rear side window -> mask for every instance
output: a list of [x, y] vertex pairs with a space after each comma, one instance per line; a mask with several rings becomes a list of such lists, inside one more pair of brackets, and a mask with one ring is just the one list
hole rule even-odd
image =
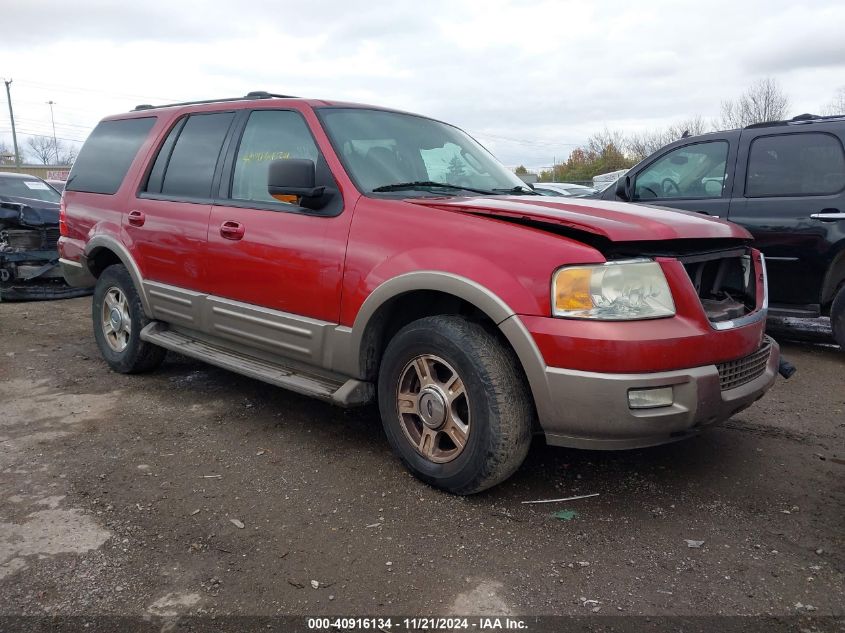
[[66, 190], [105, 194], [113, 194], [117, 191], [138, 151], [156, 121], [155, 116], [131, 119], [104, 121], [98, 124], [84, 144], [68, 178]]
[[845, 187], [845, 157], [841, 143], [835, 136], [824, 133], [797, 133], [755, 138], [750, 146], [745, 193], [746, 197], [800, 196], [813, 195], [827, 195], [839, 192]]
[[179, 122], [168, 135], [161, 148], [151, 171], [146, 192], [181, 198], [209, 198], [215, 170], [222, 145], [234, 116], [232, 112], [193, 115]]

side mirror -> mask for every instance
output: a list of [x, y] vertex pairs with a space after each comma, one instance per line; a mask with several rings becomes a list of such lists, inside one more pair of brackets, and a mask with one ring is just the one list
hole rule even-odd
[[316, 173], [316, 167], [314, 161], [307, 159], [281, 159], [272, 161], [269, 166], [268, 177], [268, 193], [272, 196], [295, 196], [305, 198], [321, 198], [325, 192], [325, 186], [315, 187]]
[[625, 201], [629, 201], [632, 199], [631, 192], [631, 180], [630, 176], [626, 175], [619, 178], [616, 183], [615, 192], [615, 196]]

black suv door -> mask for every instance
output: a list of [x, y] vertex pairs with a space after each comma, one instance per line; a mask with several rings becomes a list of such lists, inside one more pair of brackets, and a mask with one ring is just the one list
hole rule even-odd
[[831, 301], [834, 288], [824, 288], [826, 275], [845, 237], [845, 153], [843, 147], [845, 128], [841, 122], [814, 122], [810, 123], [744, 129], [742, 133], [729, 219], [747, 228], [755, 236], [755, 244], [766, 256], [769, 275], [770, 300], [773, 304], [788, 305], [816, 311], [820, 305]]
[[[728, 214], [739, 135], [737, 130], [674, 142], [636, 166], [629, 172], [631, 201], [706, 213], [715, 217], [725, 218]], [[614, 186], [601, 197], [615, 197]]]

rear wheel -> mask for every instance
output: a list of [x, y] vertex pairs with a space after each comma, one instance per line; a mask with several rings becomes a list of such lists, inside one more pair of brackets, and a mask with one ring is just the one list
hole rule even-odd
[[456, 316], [437, 316], [416, 320], [398, 332], [385, 351], [379, 375], [379, 405], [384, 428], [393, 449], [412, 473], [429, 484], [459, 494], [471, 494], [498, 484], [516, 471], [526, 456], [530, 443], [534, 410], [527, 386], [512, 352], [501, 344], [493, 334], [481, 325]]
[[140, 297], [126, 268], [122, 265], [112, 265], [101, 274], [95, 287], [92, 305], [92, 314], [95, 339], [102, 355], [112, 369], [121, 373], [138, 373], [152, 370], [159, 366], [165, 357], [166, 350], [141, 340], [140, 332], [150, 321], [144, 313]]
[[839, 345], [842, 351], [845, 351], [845, 283], [839, 289], [832, 304], [830, 314], [831, 322], [831, 326], [835, 340]]

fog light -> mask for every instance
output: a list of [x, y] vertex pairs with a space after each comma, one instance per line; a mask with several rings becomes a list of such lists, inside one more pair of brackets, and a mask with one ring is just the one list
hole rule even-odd
[[665, 387], [645, 389], [632, 389], [628, 391], [628, 396], [629, 408], [634, 409], [645, 409], [671, 406], [673, 403], [673, 387]]

